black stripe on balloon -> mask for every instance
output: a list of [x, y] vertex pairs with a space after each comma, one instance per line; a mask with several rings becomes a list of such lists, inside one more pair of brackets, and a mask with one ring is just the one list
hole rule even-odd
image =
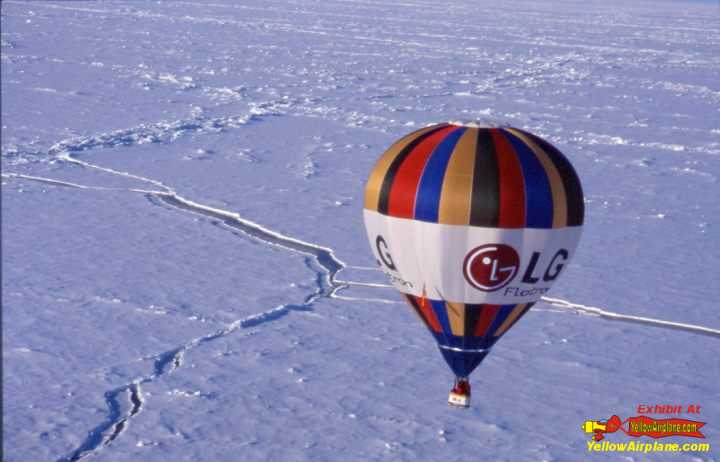
[[404, 148], [401, 151], [393, 160], [384, 177], [380, 193], [378, 207], [378, 212], [385, 215], [388, 214], [390, 194], [395, 177], [403, 162], [418, 145], [429, 136], [441, 129], [447, 127], [447, 124], [443, 124], [417, 137]]
[[499, 193], [498, 170], [495, 147], [489, 129], [480, 128], [478, 132], [471, 199], [470, 225], [475, 226], [496, 227], [499, 220]]
[[480, 304], [466, 304], [466, 307], [464, 323], [464, 337], [470, 337], [474, 336], [474, 331], [480, 317], [484, 305]]
[[534, 135], [525, 132], [532, 140], [541, 147], [551, 160], [557, 169], [561, 177], [566, 192], [568, 213], [567, 226], [579, 226], [583, 224], [584, 218], [584, 198], [581, 184], [578, 175], [569, 161], [558, 149], [548, 142]]

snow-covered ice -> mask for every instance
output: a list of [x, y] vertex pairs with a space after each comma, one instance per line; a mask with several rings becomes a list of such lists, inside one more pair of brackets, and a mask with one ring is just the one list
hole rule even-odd
[[[216, 1], [210, 2], [2, 2], [2, 277], [3, 461], [37, 461], [491, 460], [502, 461], [665, 460], [717, 461], [720, 450], [719, 350], [720, 246], [720, 5], [714, 1], [473, 1]], [[378, 156], [398, 137], [425, 124], [465, 119], [523, 127], [550, 140], [572, 160], [585, 187], [587, 218], [577, 257], [550, 294], [503, 339], [474, 375], [474, 407], [462, 412], [444, 404], [452, 377], [430, 337], [373, 265], [362, 224], [363, 183]], [[680, 454], [589, 454], [580, 426], [585, 420], [635, 416], [638, 404], [701, 404], [699, 419], [713, 451]]]

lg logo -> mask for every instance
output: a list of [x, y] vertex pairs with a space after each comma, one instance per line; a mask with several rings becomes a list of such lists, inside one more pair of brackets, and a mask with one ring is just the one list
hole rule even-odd
[[482, 291], [491, 292], [500, 289], [509, 283], [516, 275], [519, 265], [519, 257], [516, 251], [512, 247], [502, 244], [491, 244], [474, 248], [466, 257], [464, 263], [464, 274], [468, 282], [474, 287]]
[[[516, 276], [520, 268], [520, 259], [515, 249], [509, 245], [501, 244], [488, 244], [476, 248], [469, 252], [463, 263], [463, 272], [468, 283], [477, 289], [486, 292], [493, 292], [507, 286]], [[541, 256], [541, 252], [533, 252], [527, 267], [523, 273], [522, 284], [534, 284], [540, 281], [549, 282], [556, 280], [570, 255], [566, 249], [559, 249], [552, 258], [547, 268], [543, 271], [537, 268], [538, 262]], [[510, 288], [505, 291], [505, 296], [514, 293], [519, 294], [523, 291], [514, 290]]]

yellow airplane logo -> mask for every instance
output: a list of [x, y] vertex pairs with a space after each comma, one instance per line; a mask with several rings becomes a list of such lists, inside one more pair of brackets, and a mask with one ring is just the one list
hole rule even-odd
[[583, 431], [588, 434], [594, 434], [593, 439], [600, 442], [604, 437], [604, 433], [614, 433], [619, 430], [622, 430], [623, 423], [618, 415], [613, 415], [610, 419], [604, 420], [586, 420], [581, 426]]
[[605, 432], [607, 428], [607, 425], [601, 421], [588, 420], [583, 423], [582, 428], [584, 432], [589, 434], [596, 433], [596, 431]]

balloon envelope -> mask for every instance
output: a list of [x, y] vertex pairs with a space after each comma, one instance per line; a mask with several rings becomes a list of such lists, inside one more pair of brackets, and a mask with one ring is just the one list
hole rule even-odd
[[458, 377], [467, 377], [479, 365], [495, 342], [514, 325], [549, 288], [567, 266], [578, 244], [584, 215], [583, 192], [577, 175], [567, 158], [548, 142], [525, 131], [513, 128], [489, 128], [439, 124], [413, 132], [393, 144], [378, 161], [371, 173], [365, 191], [364, 218], [368, 238], [377, 262], [435, 338], [447, 363]]

